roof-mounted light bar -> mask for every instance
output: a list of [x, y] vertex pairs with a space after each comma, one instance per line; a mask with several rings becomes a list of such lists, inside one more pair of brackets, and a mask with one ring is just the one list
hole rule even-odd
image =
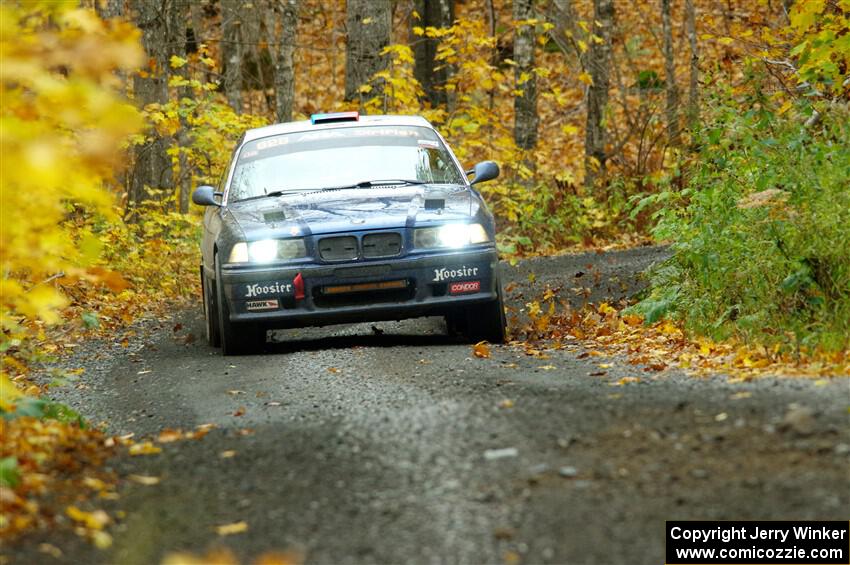
[[311, 115], [311, 122], [313, 125], [320, 124], [341, 122], [354, 121], [359, 121], [359, 111], [346, 111], [348, 112], [324, 113]]

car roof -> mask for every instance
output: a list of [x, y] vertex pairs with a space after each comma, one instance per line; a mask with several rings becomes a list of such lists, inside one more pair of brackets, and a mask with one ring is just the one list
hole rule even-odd
[[309, 120], [281, 123], [271, 125], [246, 131], [242, 142], [246, 142], [266, 137], [283, 134], [306, 131], [313, 131], [342, 128], [370, 126], [422, 126], [434, 129], [432, 125], [424, 118], [420, 116], [390, 115], [376, 115], [372, 116], [360, 115], [358, 120], [314, 124]]

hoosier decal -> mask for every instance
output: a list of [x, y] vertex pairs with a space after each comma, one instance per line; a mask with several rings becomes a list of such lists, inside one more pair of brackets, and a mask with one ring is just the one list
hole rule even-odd
[[293, 291], [293, 287], [292, 283], [273, 282], [275, 283], [259, 283], [244, 285], [242, 288], [244, 292], [244, 298], [252, 298], [267, 295], [291, 294]]
[[446, 268], [434, 269], [434, 277], [433, 282], [441, 282], [453, 279], [460, 278], [478, 276], [479, 267], [468, 267], [464, 265], [459, 267], [450, 269]]

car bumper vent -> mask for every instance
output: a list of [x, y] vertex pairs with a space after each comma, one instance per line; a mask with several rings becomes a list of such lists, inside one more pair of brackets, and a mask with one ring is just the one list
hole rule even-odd
[[392, 232], [386, 233], [369, 234], [363, 237], [362, 243], [363, 247], [363, 255], [367, 258], [376, 258], [398, 256], [401, 252], [402, 242], [400, 234]]
[[356, 259], [358, 256], [357, 241], [355, 237], [351, 236], [339, 237], [325, 238], [320, 240], [318, 245], [320, 255], [323, 260], [334, 261]]

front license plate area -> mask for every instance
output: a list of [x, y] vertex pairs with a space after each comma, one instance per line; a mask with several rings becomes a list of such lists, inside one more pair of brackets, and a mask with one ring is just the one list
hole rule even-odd
[[340, 285], [329, 285], [321, 288], [322, 295], [335, 295], [375, 291], [406, 289], [410, 283], [405, 279], [399, 280], [363, 283]]

